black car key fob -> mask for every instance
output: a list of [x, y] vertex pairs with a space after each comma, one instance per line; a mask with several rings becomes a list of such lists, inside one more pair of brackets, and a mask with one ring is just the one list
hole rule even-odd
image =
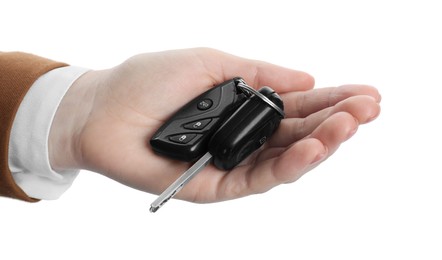
[[190, 162], [198, 159], [208, 151], [212, 154], [215, 166], [221, 169], [231, 169], [246, 157], [261, 146], [275, 131], [284, 115], [282, 99], [271, 88], [265, 87], [257, 91], [248, 86], [243, 79], [238, 77], [220, 84], [197, 97], [188, 103], [172, 116], [154, 135], [150, 141], [151, 146], [155, 152], [171, 158]]
[[154, 135], [150, 141], [151, 146], [155, 152], [171, 158], [190, 162], [196, 160], [207, 152], [208, 143], [214, 131], [218, 129], [221, 123], [237, 109], [247, 98], [245, 94], [237, 85], [241, 79], [235, 78], [219, 85], [205, 92], [188, 103], [172, 116]]
[[166, 189], [151, 205], [150, 211], [155, 212], [178, 192], [198, 173], [211, 161], [218, 169], [229, 170], [233, 168], [249, 155], [263, 145], [266, 141], [275, 131], [284, 117], [284, 108], [282, 100], [270, 87], [264, 87], [257, 91], [250, 87], [240, 78], [235, 78], [220, 85], [202, 94], [183, 107], [174, 115], [155, 133], [150, 142], [153, 149], [158, 153], [177, 159], [188, 161], [198, 160]]

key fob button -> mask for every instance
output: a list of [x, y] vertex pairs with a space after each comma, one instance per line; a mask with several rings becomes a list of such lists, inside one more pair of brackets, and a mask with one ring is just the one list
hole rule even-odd
[[192, 140], [198, 135], [194, 134], [179, 134], [177, 135], [176, 135], [169, 137], [169, 140], [176, 143], [182, 144], [186, 144], [190, 142]]
[[205, 120], [200, 120], [185, 124], [183, 127], [186, 129], [193, 130], [201, 130], [205, 128], [212, 120], [213, 119], [203, 119]]
[[205, 99], [198, 102], [197, 107], [200, 110], [207, 110], [212, 107], [213, 103], [214, 102], [210, 99]]

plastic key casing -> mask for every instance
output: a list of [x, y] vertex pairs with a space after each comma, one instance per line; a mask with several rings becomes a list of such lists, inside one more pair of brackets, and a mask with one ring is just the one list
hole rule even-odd
[[[282, 120], [283, 116], [257, 96], [255, 95], [242, 104], [219, 128], [213, 135], [209, 143], [209, 151], [213, 156], [213, 164], [220, 169], [229, 170], [233, 168], [254, 151], [260, 148], [275, 131]], [[278, 94], [268, 87], [262, 87], [259, 91], [282, 110], [284, 109], [282, 101]]]
[[158, 153], [171, 158], [190, 162], [196, 160], [208, 151], [208, 143], [214, 131], [218, 129], [220, 124], [238, 108], [248, 98], [237, 87], [237, 78], [225, 82], [205, 92], [188, 103], [172, 116], [154, 135], [150, 140], [150, 144], [153, 150]]

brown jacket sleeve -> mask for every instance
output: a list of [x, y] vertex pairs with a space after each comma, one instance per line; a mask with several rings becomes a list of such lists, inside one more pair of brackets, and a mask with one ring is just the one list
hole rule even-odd
[[53, 69], [59, 67], [66, 65], [29, 54], [17, 52], [6, 53], [0, 51], [0, 196], [4, 196], [23, 200], [33, 202], [38, 200], [29, 197], [17, 186], [13, 179], [9, 169], [8, 160], [8, 150], [10, 133], [15, 115], [21, 102], [28, 90], [32, 85], [40, 76]]

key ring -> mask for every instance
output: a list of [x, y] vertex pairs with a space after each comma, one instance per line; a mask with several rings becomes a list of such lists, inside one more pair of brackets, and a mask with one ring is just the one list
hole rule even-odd
[[[242, 78], [237, 78], [237, 85], [246, 95], [251, 96], [253, 95], [251, 94], [258, 96], [259, 98], [270, 106], [278, 112], [284, 119], [285, 115], [284, 111], [268, 98], [248, 85]], [[249, 93], [251, 92], [252, 94]]]

